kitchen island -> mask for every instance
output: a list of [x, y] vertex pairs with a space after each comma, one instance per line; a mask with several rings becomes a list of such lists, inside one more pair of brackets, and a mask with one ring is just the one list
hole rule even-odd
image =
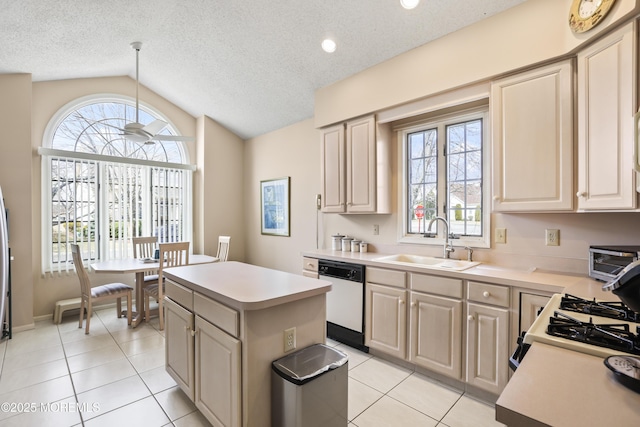
[[177, 267], [166, 270], [166, 370], [213, 425], [238, 426], [270, 426], [271, 394], [270, 382], [271, 362], [289, 353], [284, 351], [284, 331], [295, 327], [295, 348], [300, 349], [316, 343], [324, 343], [326, 334], [326, 311], [325, 294], [332, 289], [329, 282], [237, 262], [227, 262], [203, 265]]

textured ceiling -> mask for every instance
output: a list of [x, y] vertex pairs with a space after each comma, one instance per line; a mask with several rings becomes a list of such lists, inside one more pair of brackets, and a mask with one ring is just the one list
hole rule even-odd
[[[194, 116], [207, 115], [244, 139], [259, 135], [313, 116], [314, 91], [437, 38], [523, 2], [525, 0], [423, 0], [415, 10], [404, 10], [397, 0], [92, 0], [0, 0], [0, 73], [32, 73], [34, 81], [126, 75], [135, 78], [135, 51], [128, 45], [135, 40], [143, 42], [140, 58], [140, 82]], [[339, 45], [335, 53], [329, 55], [321, 50], [320, 43], [327, 36], [333, 37]]]

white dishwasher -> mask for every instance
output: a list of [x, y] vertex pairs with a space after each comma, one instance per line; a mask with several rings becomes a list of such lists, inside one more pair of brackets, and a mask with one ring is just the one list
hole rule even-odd
[[363, 351], [368, 352], [368, 348], [364, 344], [364, 330], [365, 266], [363, 265], [320, 259], [318, 263], [318, 271], [321, 278], [332, 282], [332, 290], [327, 293], [326, 301], [327, 321], [327, 336], [332, 339]]

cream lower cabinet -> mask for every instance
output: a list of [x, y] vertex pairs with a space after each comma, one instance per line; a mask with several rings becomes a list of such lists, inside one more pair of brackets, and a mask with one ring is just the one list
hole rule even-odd
[[196, 315], [195, 320], [195, 402], [196, 406], [214, 426], [240, 426], [241, 410], [240, 368], [241, 360], [241, 343], [212, 324]]
[[[212, 425], [216, 427], [235, 427], [241, 425], [241, 341], [186, 308], [194, 309], [193, 293], [185, 288], [167, 280], [167, 298], [165, 298], [165, 330], [166, 342], [172, 344], [165, 346], [165, 366], [167, 371], [180, 387]], [[215, 303], [200, 296], [196, 296], [202, 307]], [[173, 297], [184, 306], [172, 300], [169, 296]]]
[[509, 287], [469, 281], [467, 285], [467, 329], [466, 352], [466, 382], [479, 388], [499, 395], [507, 384], [509, 372], [508, 364], [509, 354]]
[[410, 360], [416, 364], [456, 379], [462, 379], [461, 373], [462, 363], [462, 301], [454, 299], [414, 292], [411, 292], [410, 353]]
[[366, 271], [367, 282], [365, 288], [365, 345], [401, 359], [406, 359], [406, 343], [407, 335], [406, 331], [407, 321], [407, 295], [404, 272], [369, 267]]
[[411, 289], [409, 345], [410, 349], [409, 360], [418, 365], [458, 380], [462, 380], [462, 354], [463, 333], [462, 326], [463, 304], [462, 300], [463, 294], [462, 280], [458, 279], [411, 273], [409, 277], [409, 285]]
[[178, 345], [165, 346], [165, 362], [167, 371], [189, 398], [193, 401], [195, 397], [194, 360], [194, 337], [191, 333], [194, 329], [194, 317], [192, 312], [184, 308], [167, 298], [165, 301], [165, 338]]
[[378, 349], [393, 356], [404, 359], [406, 355], [406, 336], [407, 290], [372, 284], [366, 284], [367, 315], [368, 321], [366, 327], [368, 338], [365, 344], [372, 348]]

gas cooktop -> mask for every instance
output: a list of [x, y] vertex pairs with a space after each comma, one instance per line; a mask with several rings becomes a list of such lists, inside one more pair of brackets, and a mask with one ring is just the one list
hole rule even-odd
[[622, 353], [640, 355], [640, 323], [637, 323], [637, 314], [629, 310], [622, 303], [591, 300], [586, 300], [570, 295], [554, 294], [522, 339], [525, 344], [540, 342], [592, 355], [603, 357]]

